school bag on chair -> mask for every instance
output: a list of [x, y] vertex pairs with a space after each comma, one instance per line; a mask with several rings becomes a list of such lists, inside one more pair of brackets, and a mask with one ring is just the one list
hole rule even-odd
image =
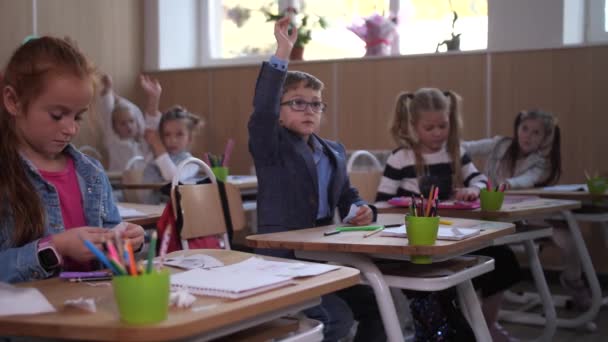
[[[169, 229], [169, 239], [168, 252], [184, 249], [218, 249], [223, 248], [230, 249], [227, 233], [227, 227], [216, 178], [210, 168], [199, 159], [191, 157], [183, 161], [177, 166], [177, 170], [171, 184], [170, 199], [156, 227], [159, 235], [164, 237], [165, 230]], [[207, 176], [211, 183], [204, 184], [179, 184], [180, 175], [185, 166], [190, 163], [196, 163]]]

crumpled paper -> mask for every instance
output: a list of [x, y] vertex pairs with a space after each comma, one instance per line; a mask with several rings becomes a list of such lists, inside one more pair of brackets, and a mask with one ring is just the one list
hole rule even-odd
[[96, 312], [96, 307], [95, 300], [92, 298], [87, 298], [82, 297], [75, 299], [71, 299], [65, 300], [64, 305], [77, 308], [87, 312], [94, 313]]
[[195, 302], [196, 298], [186, 290], [182, 289], [171, 292], [169, 301], [170, 305], [180, 308], [186, 308], [191, 307], [194, 302]]

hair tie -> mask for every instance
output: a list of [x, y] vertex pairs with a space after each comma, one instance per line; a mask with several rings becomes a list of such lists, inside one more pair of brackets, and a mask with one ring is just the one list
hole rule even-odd
[[447, 97], [451, 96], [450, 95], [450, 91], [443, 91], [443, 95]]
[[414, 95], [413, 93], [409, 93], [405, 95], [407, 96], [406, 97], [409, 99], [414, 99]]

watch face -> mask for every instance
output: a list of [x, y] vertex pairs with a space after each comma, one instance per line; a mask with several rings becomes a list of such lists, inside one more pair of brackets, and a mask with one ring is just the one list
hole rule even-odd
[[55, 252], [52, 248], [46, 248], [39, 251], [38, 254], [39, 259], [41, 266], [47, 270], [51, 270], [58, 267], [60, 262]]

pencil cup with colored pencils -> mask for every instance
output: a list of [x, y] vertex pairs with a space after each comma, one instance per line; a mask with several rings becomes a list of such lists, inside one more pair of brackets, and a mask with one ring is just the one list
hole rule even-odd
[[605, 193], [608, 188], [608, 179], [604, 177], [592, 177], [587, 180], [587, 184], [588, 188], [590, 194], [596, 195], [600, 195]]
[[224, 182], [225, 183], [227, 179], [229, 174], [229, 170], [228, 167], [219, 166], [215, 166], [211, 168], [211, 169], [218, 181]]
[[[407, 237], [409, 245], [416, 245], [421, 246], [434, 245], [437, 237], [440, 218], [439, 216], [432, 216], [430, 217], [406, 215], [405, 221]], [[412, 263], [423, 264], [431, 263], [431, 259], [430, 256], [418, 255], [412, 255], [410, 258]]]
[[501, 209], [504, 199], [504, 192], [498, 191], [489, 191], [486, 189], [481, 189], [480, 194], [480, 200], [481, 210], [486, 211], [496, 211]]
[[135, 277], [126, 275], [113, 277], [112, 284], [115, 297], [122, 322], [135, 325], [156, 323], [161, 322], [167, 319], [169, 302], [170, 284], [169, 271], [152, 272]]

